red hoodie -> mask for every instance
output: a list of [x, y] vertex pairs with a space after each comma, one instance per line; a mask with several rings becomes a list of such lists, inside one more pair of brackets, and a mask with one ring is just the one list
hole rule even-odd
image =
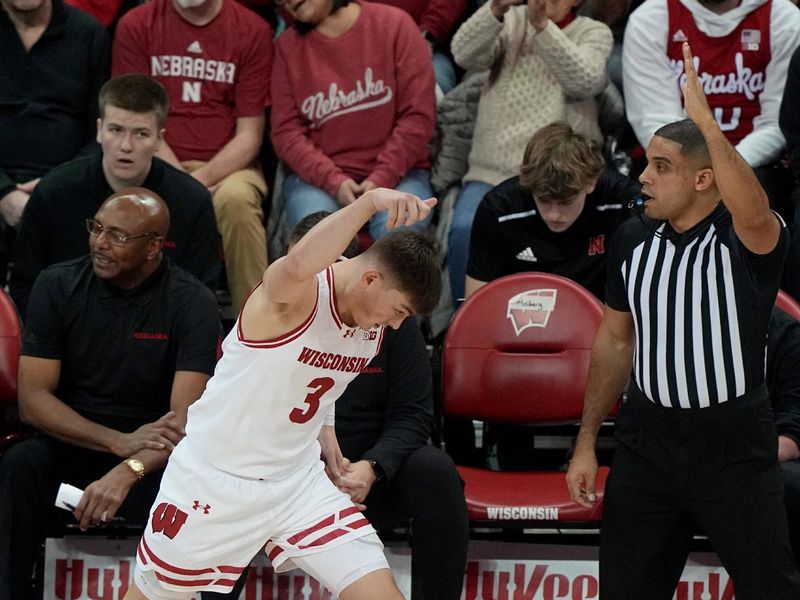
[[356, 22], [349, 31], [334, 39], [328, 38], [314, 30], [304, 35], [291, 28], [277, 39], [272, 76], [272, 142], [277, 155], [300, 178], [334, 196], [343, 180], [349, 177], [359, 182], [367, 178], [378, 186], [393, 188], [411, 168], [428, 168], [428, 143], [433, 133], [435, 121], [434, 76], [428, 48], [413, 20], [401, 10], [379, 4], [365, 3]]

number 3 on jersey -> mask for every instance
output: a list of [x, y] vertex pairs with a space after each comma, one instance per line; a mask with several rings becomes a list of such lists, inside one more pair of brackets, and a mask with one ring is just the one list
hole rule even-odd
[[290, 413], [289, 417], [292, 422], [300, 424], [306, 423], [315, 415], [319, 408], [321, 397], [334, 386], [334, 380], [329, 377], [320, 377], [312, 380], [307, 387], [312, 390], [306, 397], [304, 401], [308, 406], [304, 410], [299, 408], [294, 408]]

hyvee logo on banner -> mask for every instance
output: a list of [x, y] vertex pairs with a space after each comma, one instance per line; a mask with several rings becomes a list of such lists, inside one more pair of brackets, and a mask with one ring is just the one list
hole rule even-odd
[[[472, 542], [465, 577], [463, 600], [598, 600], [596, 548]], [[114, 540], [82, 537], [46, 540], [44, 600], [121, 600], [128, 588], [128, 583], [134, 568], [134, 554], [138, 539]], [[329, 600], [333, 596], [316, 581], [299, 571], [276, 574], [262, 553], [255, 561], [240, 600]], [[673, 600], [735, 600], [732, 583], [714, 555], [697, 553], [690, 558]], [[388, 546], [385, 552], [403, 595], [410, 599], [411, 581], [410, 550], [404, 546]]]
[[[462, 600], [599, 600], [598, 579], [598, 567], [596, 561], [574, 560], [496, 560], [485, 559], [468, 561]], [[727, 574], [722, 567], [693, 564], [689, 562], [683, 574], [673, 600], [734, 600], [733, 587]]]
[[[128, 588], [135, 566], [135, 553], [138, 539], [115, 540], [83, 537], [47, 539], [45, 549], [44, 600], [122, 600]], [[294, 571], [278, 574], [272, 569], [265, 555], [261, 553], [254, 562], [240, 600], [268, 600], [274, 598], [284, 600], [330, 600], [334, 597], [315, 580], [299, 571]], [[406, 597], [410, 597], [411, 578], [410, 550], [406, 547], [386, 547], [386, 555], [401, 590]], [[200, 600], [198, 595], [192, 600]]]

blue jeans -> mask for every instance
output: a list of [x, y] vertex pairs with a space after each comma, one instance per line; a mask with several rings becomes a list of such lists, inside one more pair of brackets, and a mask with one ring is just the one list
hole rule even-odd
[[447, 94], [456, 84], [456, 75], [455, 68], [451, 59], [446, 54], [439, 52], [433, 52], [432, 59], [436, 82], [439, 86], [443, 94]]
[[448, 266], [452, 297], [456, 307], [465, 296], [465, 280], [469, 254], [471, 229], [474, 216], [481, 201], [485, 194], [495, 186], [479, 181], [469, 181], [464, 184], [456, 202], [448, 237]]
[[[304, 181], [292, 173], [285, 178], [282, 188], [282, 192], [284, 203], [284, 215], [287, 223], [291, 229], [304, 217], [315, 212], [322, 211], [334, 212], [340, 207], [337, 201], [323, 190]], [[401, 180], [394, 190], [410, 193], [424, 199], [432, 197], [433, 193], [430, 182], [430, 172], [422, 169], [411, 169]], [[386, 227], [387, 214], [382, 212], [374, 215], [369, 224], [369, 233], [375, 241], [389, 232]], [[431, 215], [427, 218], [407, 228], [423, 233], [427, 230]]]

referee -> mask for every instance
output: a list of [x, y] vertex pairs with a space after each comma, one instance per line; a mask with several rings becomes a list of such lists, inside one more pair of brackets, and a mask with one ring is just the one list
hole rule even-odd
[[789, 243], [784, 224], [769, 210], [767, 198], [750, 168], [725, 139], [710, 110], [694, 68], [689, 44], [684, 44], [684, 103], [689, 119], [662, 127], [655, 134], [647, 150], [648, 165], [642, 176], [645, 217], [629, 220], [618, 232], [610, 250], [605, 312], [592, 352], [582, 423], [566, 479], [573, 501], [588, 507], [595, 503], [595, 444], [598, 428], [625, 387], [632, 369], [633, 384], [617, 420], [617, 449], [606, 489], [600, 548], [600, 597], [604, 600], [671, 600], [688, 554], [696, 523], [705, 531], [734, 583], [738, 600], [795, 600], [800, 598], [800, 579], [790, 549], [777, 454], [777, 441], [764, 381], [765, 344], [768, 322]]

